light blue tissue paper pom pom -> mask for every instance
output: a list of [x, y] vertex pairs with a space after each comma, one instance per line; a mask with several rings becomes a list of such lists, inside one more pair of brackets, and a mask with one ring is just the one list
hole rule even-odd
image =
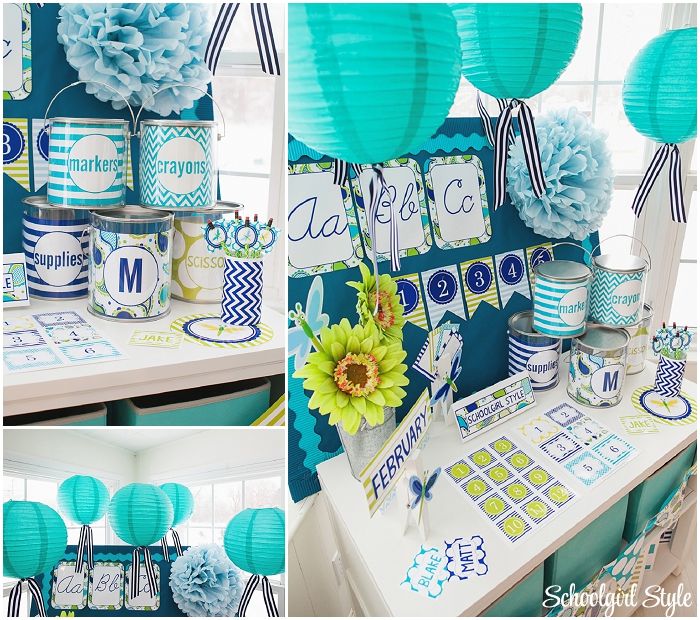
[[540, 198], [534, 194], [521, 140], [517, 139], [510, 148], [507, 168], [508, 190], [511, 199], [524, 223], [538, 234], [550, 238], [571, 238], [582, 241], [590, 233], [599, 229], [611, 203], [614, 175], [610, 153], [606, 144], [606, 133], [594, 127], [589, 118], [572, 107], [568, 110], [552, 111], [535, 119], [535, 123], [543, 170], [546, 181], [546, 193]]
[[170, 584], [174, 601], [182, 612], [191, 617], [234, 617], [244, 588], [244, 584], [239, 570], [234, 566], [220, 546], [211, 544], [189, 548], [171, 564]]
[[[114, 89], [134, 106], [139, 107], [146, 100], [146, 108], [164, 116], [191, 107], [203, 94], [192, 86], [206, 90], [212, 76], [203, 59], [210, 32], [208, 4], [149, 3], [135, 4], [89, 4], [64, 4], [59, 11], [58, 40], [64, 46], [68, 63], [78, 71], [79, 80], [99, 82], [85, 86], [87, 92], [96, 96], [100, 101], [110, 101], [115, 109], [125, 108], [124, 100], [105, 84]], [[165, 91], [149, 103], [148, 99], [159, 87], [177, 83], [175, 88]]]

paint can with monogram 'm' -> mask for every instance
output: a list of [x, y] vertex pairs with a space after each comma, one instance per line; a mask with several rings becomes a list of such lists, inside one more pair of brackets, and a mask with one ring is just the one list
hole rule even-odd
[[[585, 332], [588, 312], [588, 302], [591, 271], [587, 265], [567, 260], [555, 259], [535, 265], [534, 270], [533, 327], [538, 333], [559, 338], [568, 338], [578, 336]], [[553, 244], [553, 248], [562, 245], [571, 245], [588, 253], [582, 246], [565, 242]]]
[[173, 214], [129, 205], [122, 209], [102, 212], [92, 212], [91, 217], [89, 252], [89, 299], [88, 310], [94, 315], [113, 320], [150, 320], [164, 316], [170, 311], [171, 295], [171, 271]]

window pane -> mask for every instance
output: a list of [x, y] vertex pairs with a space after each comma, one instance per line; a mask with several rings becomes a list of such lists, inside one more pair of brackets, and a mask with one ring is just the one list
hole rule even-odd
[[220, 175], [219, 180], [221, 191], [222, 199], [230, 200], [241, 203], [245, 206], [244, 216], [247, 215], [251, 217], [257, 213], [261, 220], [266, 220], [268, 216], [269, 182], [268, 178], [247, 177], [232, 175]]
[[668, 322], [675, 322], [681, 325], [697, 326], [697, 313], [696, 290], [698, 279], [698, 270], [697, 263], [680, 263], [678, 273], [670, 317], [666, 317]]
[[[266, 617], [268, 614], [265, 605], [261, 590], [256, 590], [251, 599], [245, 616], [252, 617]], [[279, 607], [279, 596], [275, 593], [273, 593], [273, 598]]]
[[242, 502], [242, 482], [237, 481], [235, 482], [216, 484], [214, 486], [214, 519], [215, 525], [221, 525], [226, 526], [233, 516], [243, 509]]
[[187, 545], [194, 546], [204, 544], [208, 544], [213, 542], [212, 533], [212, 528], [203, 528], [189, 527], [189, 533]]
[[249, 480], [245, 480], [245, 508], [276, 507], [274, 506], [282, 507], [281, 477], [266, 478]]
[[688, 216], [688, 221], [685, 227], [683, 246], [681, 254], [681, 259], [688, 260], [697, 260], [697, 224], [696, 201], [696, 191], [692, 191], [690, 205], [686, 205], [686, 209]]
[[211, 526], [212, 518], [212, 510], [211, 499], [212, 485], [203, 485], [190, 487], [194, 498], [194, 511], [188, 523], [192, 526]]
[[24, 500], [24, 479], [5, 475], [4, 478], [4, 497], [3, 501], [14, 500]]
[[594, 79], [594, 70], [598, 31], [600, 7], [601, 5], [597, 3], [587, 3], [582, 5], [583, 13], [583, 19], [582, 30], [578, 46], [572, 61], [562, 75], [560, 80], [586, 81], [590, 81]]
[[41, 502], [57, 510], [57, 493], [58, 483], [48, 481], [27, 479], [27, 500]]
[[646, 4], [606, 4], [604, 6], [604, 14], [599, 75], [599, 80], [618, 80], [622, 81], [629, 65], [636, 54], [649, 40], [660, 33], [661, 25], [662, 3]]
[[[636, 218], [631, 207], [631, 203], [634, 196], [635, 190], [617, 189], [613, 191], [612, 203], [599, 231], [599, 238], [602, 241], [616, 234], [620, 234], [633, 235]], [[624, 237], [620, 237], [603, 243], [602, 248], [604, 252], [621, 253], [629, 253], [632, 248], [632, 241]]]
[[592, 110], [593, 86], [581, 86], [556, 84], [551, 87], [542, 93], [541, 102], [541, 111], [546, 112], [552, 110], [567, 110], [572, 107], [576, 107], [581, 112], [590, 117]]
[[214, 543], [219, 545], [223, 545], [223, 543], [225, 528], [215, 528], [214, 531]]
[[[476, 102], [476, 96], [477, 92], [473, 85], [461, 76], [459, 87], [452, 106], [448, 115], [452, 117], [478, 117], [478, 110]], [[497, 111], [496, 99], [487, 96], [481, 99], [487, 107], [490, 114], [495, 115]]]
[[106, 528], [102, 527], [91, 526], [93, 533], [93, 541], [94, 545], [103, 545], [107, 544], [106, 539]]
[[[242, 3], [229, 31], [223, 49], [239, 52], [255, 52], [256, 56], [258, 52], [250, 11], [250, 4]], [[284, 17], [285, 3], [267, 3], [276, 47], [279, 55], [284, 49], [285, 40], [284, 25]], [[214, 18], [218, 12], [221, 4], [217, 4]]]
[[601, 85], [598, 89], [595, 126], [608, 132], [607, 144], [612, 152], [614, 172], [618, 174], [624, 172], [641, 172], [644, 160], [645, 140], [642, 135], [632, 128], [622, 108], [621, 86], [605, 86]]
[[67, 545], [77, 545], [79, 541], [80, 529], [79, 527], [67, 527], [68, 534], [68, 538]]

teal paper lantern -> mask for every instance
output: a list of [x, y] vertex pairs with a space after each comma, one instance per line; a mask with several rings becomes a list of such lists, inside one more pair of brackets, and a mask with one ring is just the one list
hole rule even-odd
[[108, 508], [108, 517], [111, 527], [120, 539], [134, 546], [147, 546], [153, 544], [161, 539], [171, 527], [173, 522], [173, 507], [166, 493], [155, 485], [138, 483], [132, 483], [122, 488], [114, 494]]
[[67, 479], [59, 486], [57, 498], [59, 509], [71, 522], [87, 525], [95, 522], [104, 516], [109, 503], [109, 492], [105, 484], [92, 476], [75, 475]]
[[446, 4], [328, 4], [289, 4], [289, 131], [293, 136], [321, 153], [353, 163], [377, 163], [401, 156], [420, 146], [440, 127], [449, 112], [459, 84], [460, 53], [455, 20]]
[[571, 61], [577, 47], [582, 27], [582, 9], [580, 4], [565, 3], [472, 3], [450, 5], [456, 18], [462, 53], [462, 75], [479, 90], [499, 99], [524, 99], [532, 97], [546, 89], [554, 83]]
[[30, 578], [50, 570], [62, 559], [67, 543], [67, 528], [61, 516], [54, 510], [45, 504], [37, 502], [11, 500], [3, 503], [3, 575], [10, 578], [23, 579]]
[[224, 535], [224, 548], [228, 556], [235, 565], [247, 572], [260, 575], [276, 575], [284, 572], [285, 558], [285, 514], [280, 508], [262, 508], [260, 509], [247, 509], [239, 513], [229, 522]]
[[640, 134], [656, 142], [674, 144], [681, 143], [696, 137], [697, 131], [697, 27], [669, 31], [653, 39], [642, 48], [628, 68], [623, 85], [622, 94], [624, 111], [629, 121]]
[[189, 519], [194, 509], [194, 499], [190, 490], [184, 485], [176, 483], [165, 483], [159, 487], [168, 497], [173, 507], [174, 514], [172, 527], [175, 527]]

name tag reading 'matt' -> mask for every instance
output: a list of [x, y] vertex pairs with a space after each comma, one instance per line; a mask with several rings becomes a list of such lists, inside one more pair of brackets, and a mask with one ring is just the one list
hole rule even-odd
[[372, 460], [361, 472], [360, 477], [367, 499], [371, 516], [380, 507], [398, 480], [413, 450], [417, 448], [425, 436], [432, 419], [432, 409], [429, 403], [429, 394], [426, 388], [409, 412]]

